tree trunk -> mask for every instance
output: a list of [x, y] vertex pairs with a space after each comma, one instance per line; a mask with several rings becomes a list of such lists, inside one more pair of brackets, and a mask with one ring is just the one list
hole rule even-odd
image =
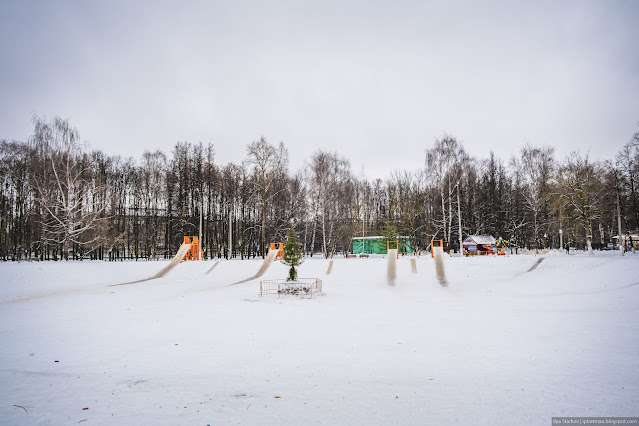
[[639, 227], [639, 209], [638, 207], [636, 193], [634, 180], [632, 171], [629, 168], [629, 176], [631, 192], [631, 197], [633, 202], [635, 221], [635, 226]]
[[316, 232], [317, 221], [318, 219], [316, 214], [313, 221], [312, 236], [310, 254], [311, 258], [313, 256], [315, 244]]
[[325, 258], [328, 258], [326, 240], [326, 229], [325, 218], [325, 214], [323, 211], [322, 216], [322, 227], [323, 247], [323, 251]]
[[266, 214], [266, 201], [267, 200], [263, 199], [262, 206], [262, 218], [261, 239], [261, 243], [260, 250], [262, 258], [266, 257], [264, 251], [266, 242], [265, 239]]
[[[442, 207], [443, 223], [443, 235], [446, 239], [447, 231], [446, 227], [447, 223], [446, 212], [445, 205], [445, 201], [443, 188], [442, 186], [441, 193], [441, 203]], [[432, 251], [432, 246], [431, 249]]]
[[448, 228], [447, 243], [448, 247], [450, 247], [452, 235], [452, 199], [450, 191], [450, 185], [449, 183], [449, 187], [448, 208], [449, 209], [448, 216]]

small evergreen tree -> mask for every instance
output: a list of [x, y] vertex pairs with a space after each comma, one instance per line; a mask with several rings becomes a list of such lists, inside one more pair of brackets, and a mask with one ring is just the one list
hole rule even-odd
[[299, 239], [299, 238], [292, 224], [290, 228], [287, 232], [287, 239], [284, 245], [284, 254], [282, 263], [290, 267], [287, 281], [295, 281], [297, 278], [297, 270], [294, 268], [303, 262], [303, 253]]
[[394, 225], [389, 222], [387, 222], [383, 228], [382, 233], [383, 238], [387, 241], [396, 241], [399, 239], [397, 230]]
[[[394, 245], [388, 245], [389, 240], [390, 241], [398, 241], [398, 233], [396, 227], [388, 221], [385, 225], [382, 230], [382, 236], [387, 243], [387, 247], [391, 248], [395, 248]], [[397, 248], [399, 252], [399, 243], [397, 243]]]

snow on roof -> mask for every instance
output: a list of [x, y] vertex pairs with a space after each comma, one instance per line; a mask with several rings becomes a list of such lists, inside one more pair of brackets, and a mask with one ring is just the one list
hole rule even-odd
[[470, 240], [477, 244], [495, 244], [496, 240], [495, 239], [492, 235], [471, 235], [464, 241], [467, 242], [472, 242], [467, 240]]
[[[634, 233], [630, 233], [629, 235], [633, 240], [638, 239], [639, 239], [639, 234]], [[617, 235], [610, 237], [613, 239], [617, 239], [620, 237]], [[622, 234], [623, 239], [628, 237], [628, 234]]]

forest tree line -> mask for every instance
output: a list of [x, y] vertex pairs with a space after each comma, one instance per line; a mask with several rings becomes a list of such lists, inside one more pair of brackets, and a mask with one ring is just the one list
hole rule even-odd
[[446, 249], [459, 249], [460, 235], [491, 234], [526, 248], [558, 248], [562, 229], [564, 242], [583, 249], [590, 242], [596, 247], [607, 245], [615, 234], [639, 230], [639, 131], [622, 146], [613, 160], [593, 161], [579, 151], [557, 160], [553, 147], [524, 146], [517, 155], [504, 161], [491, 152], [486, 159], [472, 158], [454, 136], [444, 135], [424, 150], [424, 167], [414, 171], [396, 171], [386, 178], [370, 180], [355, 175], [347, 158], [319, 149], [297, 171], [291, 171], [285, 144], [270, 144], [264, 137], [248, 144], [243, 162], [216, 165], [214, 146], [177, 142], [169, 156], [160, 151], [147, 151], [138, 159], [109, 156], [98, 150], [88, 150], [69, 121], [57, 117], [47, 121], [35, 117], [33, 134], [27, 142], [0, 140], [0, 260], [51, 259], [119, 259], [172, 258], [185, 236], [202, 234], [202, 247], [206, 257], [263, 257], [270, 242], [282, 242], [292, 223], [308, 255], [319, 254], [329, 257], [350, 251], [352, 237], [388, 234], [407, 236], [418, 250], [427, 250], [432, 239], [443, 239]]

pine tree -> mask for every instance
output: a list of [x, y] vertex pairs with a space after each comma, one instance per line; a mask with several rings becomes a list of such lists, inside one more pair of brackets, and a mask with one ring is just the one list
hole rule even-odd
[[397, 230], [394, 225], [389, 222], [387, 222], [383, 228], [382, 233], [384, 240], [389, 241], [396, 241], [399, 239]]
[[303, 253], [299, 239], [299, 238], [292, 224], [290, 228], [287, 232], [287, 239], [284, 245], [284, 255], [282, 263], [290, 267], [287, 281], [295, 281], [297, 278], [297, 270], [294, 268], [303, 262]]

